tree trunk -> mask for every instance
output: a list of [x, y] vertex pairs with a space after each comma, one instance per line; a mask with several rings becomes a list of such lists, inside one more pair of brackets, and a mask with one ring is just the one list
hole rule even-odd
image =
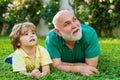
[[46, 24], [44, 19], [42, 18], [41, 17], [39, 24], [38, 23], [37, 28], [38, 36], [46, 36], [49, 31], [49, 26]]
[[[49, 31], [49, 27], [47, 23], [44, 22], [46, 21], [42, 18], [41, 17], [39, 23], [37, 27], [38, 36], [46, 36]], [[50, 0], [41, 0], [45, 6], [46, 5], [49, 4]]]
[[66, 10], [64, 9], [69, 10], [74, 13], [73, 7], [74, 3], [74, 0], [59, 0], [60, 2], [60, 10]]
[[7, 31], [9, 25], [5, 23], [3, 23], [3, 28], [2, 26], [1, 34], [0, 35], [3, 36], [4, 36]]
[[[49, 27], [48, 24], [46, 24], [44, 19], [42, 18], [41, 18], [39, 23], [37, 27], [38, 35], [39, 36], [46, 36], [49, 31]], [[64, 9], [69, 10], [74, 13], [73, 7], [74, 3], [74, 0], [59, 0], [60, 4], [60, 6], [59, 10], [66, 10]], [[50, 0], [42, 0], [43, 4], [45, 5], [49, 4]]]

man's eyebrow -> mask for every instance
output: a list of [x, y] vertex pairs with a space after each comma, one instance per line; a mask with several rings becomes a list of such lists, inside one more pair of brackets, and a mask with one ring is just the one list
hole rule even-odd
[[76, 16], [73, 16], [73, 19], [77, 19]]
[[[70, 22], [71, 21], [67, 20], [62, 24], [64, 25]], [[75, 14], [72, 18], [73, 19], [75, 19], [76, 18]]]
[[64, 26], [70, 22], [70, 20], [69, 22], [68, 20], [63, 23]]
[[69, 23], [69, 21], [65, 21], [64, 24]]

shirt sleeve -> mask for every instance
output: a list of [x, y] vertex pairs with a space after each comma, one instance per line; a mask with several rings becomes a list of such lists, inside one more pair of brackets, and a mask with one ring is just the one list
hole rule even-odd
[[49, 34], [46, 39], [45, 47], [49, 53], [51, 58], [61, 58], [61, 57], [60, 53], [58, 49], [59, 49], [59, 46], [58, 45], [60, 44], [58, 40], [59, 36], [58, 38], [57, 33], [56, 35], [54, 31], [53, 33], [49, 33]]
[[13, 56], [12, 62], [13, 72], [16, 72], [25, 70], [26, 72], [26, 66], [23, 58], [21, 57], [23, 56], [20, 56], [19, 52], [16, 51]]
[[49, 55], [49, 54], [45, 48], [41, 47], [40, 48], [41, 60], [41, 64], [42, 66], [52, 63], [52, 61]]
[[98, 38], [96, 33], [95, 30], [92, 30], [90, 34], [89, 32], [90, 36], [89, 34], [88, 37], [86, 40], [86, 44], [85, 48], [86, 46], [85, 54], [86, 58], [92, 58], [98, 56], [100, 53], [100, 49], [98, 41]]

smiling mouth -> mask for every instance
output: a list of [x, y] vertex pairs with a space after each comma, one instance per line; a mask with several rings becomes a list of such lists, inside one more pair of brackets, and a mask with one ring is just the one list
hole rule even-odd
[[74, 34], [76, 34], [79, 30], [80, 29], [76, 29], [73, 33]]
[[30, 42], [35, 41], [35, 39], [31, 39]]

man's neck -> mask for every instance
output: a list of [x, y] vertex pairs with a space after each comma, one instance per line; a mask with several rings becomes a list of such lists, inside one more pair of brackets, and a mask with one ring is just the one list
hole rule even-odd
[[75, 43], [75, 41], [65, 41], [66, 45], [71, 49], [73, 50]]

